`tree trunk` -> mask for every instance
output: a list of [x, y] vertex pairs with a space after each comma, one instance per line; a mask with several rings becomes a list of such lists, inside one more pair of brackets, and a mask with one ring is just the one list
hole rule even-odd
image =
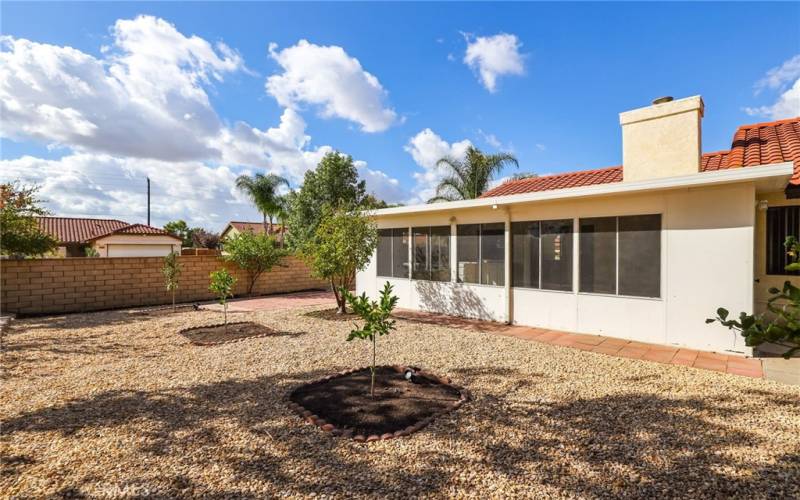
[[173, 312], [174, 312], [176, 308], [175, 297], [175, 289], [173, 289], [172, 292], [172, 306]]
[[224, 304], [223, 302], [224, 321], [224, 330], [227, 334], [227, 300]]
[[262, 213], [263, 219], [263, 226], [266, 233], [269, 234], [269, 229], [267, 221], [267, 217], [266, 213]]
[[334, 293], [337, 304], [337, 314], [346, 314], [346, 301], [344, 297], [341, 293], [332, 277], [330, 281]]

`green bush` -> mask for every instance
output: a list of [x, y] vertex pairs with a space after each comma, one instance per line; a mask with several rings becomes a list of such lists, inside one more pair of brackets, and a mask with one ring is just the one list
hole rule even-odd
[[281, 265], [282, 259], [287, 255], [286, 251], [278, 247], [274, 238], [265, 234], [255, 234], [249, 231], [244, 231], [231, 238], [226, 239], [224, 247], [226, 253], [224, 256], [225, 260], [235, 263], [242, 269], [248, 272], [248, 281], [247, 294], [251, 294], [257, 280], [263, 273], [268, 272], [277, 265]]
[[176, 302], [175, 297], [179, 282], [179, 279], [182, 269], [178, 259], [178, 252], [170, 252], [164, 259], [164, 264], [162, 271], [165, 281], [165, 287], [172, 295], [172, 303], [173, 309], [174, 311]]
[[230, 274], [225, 268], [210, 273], [211, 282], [208, 289], [216, 294], [219, 302], [223, 307], [225, 329], [227, 330], [227, 302], [229, 298], [233, 297], [233, 289], [237, 280], [234, 276]]

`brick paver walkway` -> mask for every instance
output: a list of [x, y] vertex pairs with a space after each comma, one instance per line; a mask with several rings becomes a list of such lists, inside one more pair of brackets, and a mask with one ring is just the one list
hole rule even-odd
[[[310, 292], [304, 292], [266, 296], [262, 297], [239, 299], [229, 302], [228, 309], [229, 312], [249, 312], [261, 310], [292, 309], [290, 308], [325, 304], [331, 304], [331, 307], [335, 307], [335, 299], [332, 292], [324, 291], [312, 291]], [[201, 307], [212, 310], [221, 310], [221, 304], [208, 304]]]
[[761, 359], [736, 356], [656, 344], [651, 344], [610, 337], [574, 333], [521, 326], [511, 326], [501, 323], [466, 319], [451, 316], [407, 310], [397, 310], [394, 315], [399, 318], [413, 321], [443, 325], [515, 337], [526, 340], [530, 340], [613, 356], [645, 360], [659, 363], [688, 366], [695, 368], [757, 378], [764, 378]]

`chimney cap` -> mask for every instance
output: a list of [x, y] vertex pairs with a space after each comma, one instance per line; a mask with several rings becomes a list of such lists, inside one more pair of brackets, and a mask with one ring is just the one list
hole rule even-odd
[[654, 99], [652, 102], [653, 106], [654, 105], [666, 103], [673, 101], [673, 97], [671, 96], [664, 96]]

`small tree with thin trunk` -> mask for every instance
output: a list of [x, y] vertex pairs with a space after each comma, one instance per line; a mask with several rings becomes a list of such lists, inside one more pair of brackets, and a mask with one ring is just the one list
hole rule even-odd
[[248, 281], [247, 294], [251, 295], [255, 284], [262, 274], [270, 271], [273, 267], [282, 265], [282, 259], [287, 255], [286, 251], [278, 247], [274, 238], [265, 234], [255, 234], [249, 231], [245, 231], [225, 240], [225, 260], [235, 263], [242, 269], [248, 272]]
[[354, 312], [362, 318], [365, 324], [362, 328], [352, 330], [348, 336], [347, 341], [355, 339], [370, 340], [372, 344], [372, 354], [370, 396], [374, 398], [374, 394], [376, 363], [376, 340], [378, 336], [389, 334], [395, 327], [395, 320], [390, 319], [392, 311], [397, 305], [398, 297], [392, 295], [393, 288], [390, 283], [386, 282], [381, 292], [379, 301], [370, 301], [365, 292], [360, 296], [355, 296], [348, 290], [343, 288], [340, 292], [350, 305]]
[[172, 298], [172, 308], [175, 312], [176, 304], [176, 290], [178, 289], [179, 279], [182, 270], [178, 258], [178, 252], [171, 252], [164, 258], [164, 264], [162, 271], [165, 281], [165, 286], [167, 291], [171, 292]]
[[346, 313], [346, 301], [340, 290], [351, 290], [356, 272], [364, 269], [369, 262], [377, 246], [377, 229], [371, 219], [357, 210], [327, 210], [316, 231], [314, 240], [308, 244], [303, 255], [309, 263], [315, 276], [330, 281], [336, 300], [338, 313]]
[[210, 283], [209, 290], [215, 293], [219, 302], [223, 306], [224, 322], [225, 331], [227, 331], [227, 303], [229, 298], [233, 297], [233, 289], [237, 280], [234, 276], [230, 274], [225, 268], [210, 273], [211, 282]]

